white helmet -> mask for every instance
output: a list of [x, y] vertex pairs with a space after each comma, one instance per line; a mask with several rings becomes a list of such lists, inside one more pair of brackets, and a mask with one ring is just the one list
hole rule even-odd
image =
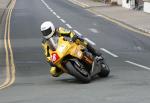
[[52, 22], [48, 21], [47, 21], [41, 24], [41, 31], [43, 35], [44, 38], [47, 39], [51, 38], [55, 32], [55, 28]]

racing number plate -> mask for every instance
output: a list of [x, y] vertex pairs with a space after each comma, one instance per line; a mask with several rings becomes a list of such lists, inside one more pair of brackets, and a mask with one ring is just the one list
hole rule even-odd
[[58, 54], [56, 53], [52, 53], [51, 56], [51, 60], [52, 62], [56, 62], [59, 58]]

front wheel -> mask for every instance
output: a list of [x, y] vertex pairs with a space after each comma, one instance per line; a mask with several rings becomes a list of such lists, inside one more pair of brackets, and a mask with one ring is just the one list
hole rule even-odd
[[65, 66], [69, 73], [70, 74], [77, 78], [79, 80], [84, 83], [89, 83], [91, 81], [91, 77], [89, 73], [87, 72], [85, 68], [81, 68], [73, 61], [68, 61]]
[[101, 77], [108, 77], [108, 76], [110, 72], [109, 66], [104, 62], [102, 62], [101, 65], [102, 68], [100, 73], [98, 75]]

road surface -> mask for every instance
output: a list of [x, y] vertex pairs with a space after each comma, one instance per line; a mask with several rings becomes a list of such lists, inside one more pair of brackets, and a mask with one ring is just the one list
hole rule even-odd
[[[149, 103], [150, 99], [150, 42], [150, 38], [128, 30], [119, 26], [118, 25], [97, 16], [72, 3], [67, 0], [17, 0], [14, 8], [12, 12], [10, 24], [10, 40], [11, 46], [10, 48], [9, 43], [5, 46], [0, 47], [1, 52], [0, 56], [2, 61], [0, 70], [2, 75], [0, 81], [1, 85], [7, 76], [8, 75], [4, 75], [6, 71], [7, 63], [4, 66], [6, 60], [5, 59], [7, 54], [8, 58], [13, 59], [12, 61], [7, 60], [13, 69], [10, 70], [10, 79], [14, 78], [11, 85], [5, 88], [0, 91], [0, 103]], [[75, 78], [66, 74], [58, 78], [54, 78], [49, 75], [49, 67], [45, 60], [41, 47], [41, 39], [42, 35], [40, 32], [40, 27], [41, 23], [48, 20], [52, 21], [56, 26], [56, 27], [61, 26], [65, 27], [83, 35], [91, 40], [91, 42], [96, 44], [96, 48], [101, 50], [109, 65], [111, 69], [110, 77], [102, 79], [103, 78], [93, 80], [90, 84], [82, 84], [78, 82]], [[5, 35], [1, 35], [1, 42], [5, 41], [4, 36]], [[15, 70], [16, 74], [14, 77], [12, 70]], [[5, 50], [7, 46], [8, 50]], [[11, 48], [13, 53], [11, 53]], [[8, 25], [9, 28], [9, 22]]]

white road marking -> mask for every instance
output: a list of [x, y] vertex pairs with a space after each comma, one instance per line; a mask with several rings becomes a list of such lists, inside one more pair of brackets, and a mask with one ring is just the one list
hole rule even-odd
[[115, 54], [103, 48], [101, 48], [99, 49], [103, 51], [116, 58], [117, 58], [120, 57]]
[[89, 30], [94, 33], [99, 33], [97, 29], [93, 28], [90, 28]]
[[73, 30], [74, 32], [80, 36], [82, 36], [82, 34], [76, 30]]
[[49, 8], [50, 11], [53, 9]]
[[85, 40], [89, 43], [93, 45], [96, 45], [94, 42], [87, 38], [84, 38], [84, 40]]
[[131, 64], [135, 66], [149, 70], [150, 70], [150, 68], [146, 66], [141, 65], [130, 61], [124, 61], [127, 63]]
[[52, 10], [53, 11], [49, 6], [44, 0], [41, 0], [44, 5], [51, 11]]
[[66, 24], [67, 27], [71, 29], [73, 27], [69, 24]]
[[64, 23], [65, 23], [67, 22], [63, 19], [59, 19]]
[[53, 12], [54, 15], [57, 15], [56, 12]]
[[60, 19], [60, 16], [56, 15], [57, 18]]
[[142, 47], [138, 46], [134, 47], [133, 48], [140, 51], [142, 50]]
[[95, 23], [92, 24], [95, 26], [97, 26], [97, 24]]
[[100, 15], [95, 15], [97, 16], [102, 17], [102, 15], [98, 14]]

